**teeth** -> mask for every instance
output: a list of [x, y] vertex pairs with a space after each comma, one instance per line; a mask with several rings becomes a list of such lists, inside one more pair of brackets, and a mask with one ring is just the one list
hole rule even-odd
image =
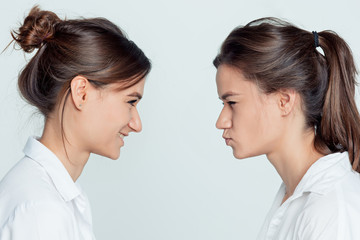
[[124, 135], [120, 133], [118, 133], [118, 136], [123, 139], [124, 137]]

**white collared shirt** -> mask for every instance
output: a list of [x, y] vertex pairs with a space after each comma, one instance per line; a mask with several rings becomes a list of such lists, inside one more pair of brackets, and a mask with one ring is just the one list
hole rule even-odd
[[262, 240], [360, 240], [360, 174], [352, 170], [347, 151], [342, 153], [335, 153], [322, 157], [313, 164], [306, 173], [296, 188], [292, 196], [281, 205], [282, 200], [285, 194], [285, 186], [283, 182], [276, 196], [273, 204], [267, 216], [257, 239]]
[[0, 183], [0, 240], [90, 240], [95, 239], [92, 230], [92, 221], [90, 207], [87, 197], [82, 191], [78, 183], [74, 183], [70, 175], [55, 154], [34, 138], [30, 137], [28, 140], [24, 149], [25, 157], [18, 162], [7, 174]]

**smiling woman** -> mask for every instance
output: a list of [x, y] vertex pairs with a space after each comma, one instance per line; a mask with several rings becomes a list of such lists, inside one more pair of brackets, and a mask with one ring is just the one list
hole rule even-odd
[[0, 183], [0, 239], [73, 239], [94, 239], [89, 201], [76, 181], [80, 175], [91, 153], [97, 154], [114, 159], [118, 158], [126, 136], [131, 132], [141, 132], [141, 121], [136, 107], [143, 95], [145, 79], [151, 68], [149, 60], [133, 41], [128, 40], [117, 26], [103, 18], [68, 20], [61, 20], [55, 13], [34, 7], [26, 18], [19, 30], [11, 33], [15, 42], [26, 52], [37, 51], [19, 75], [18, 83], [21, 94], [29, 103], [38, 108], [45, 118], [45, 125], [42, 136], [38, 138], [30, 137], [24, 149], [25, 156], [8, 173]]

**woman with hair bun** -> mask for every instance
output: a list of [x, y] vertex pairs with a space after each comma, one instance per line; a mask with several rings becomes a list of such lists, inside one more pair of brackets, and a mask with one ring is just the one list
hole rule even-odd
[[91, 153], [97, 154], [113, 159], [118, 158], [126, 136], [131, 132], [141, 132], [141, 121], [136, 107], [143, 94], [145, 79], [151, 68], [149, 60], [133, 41], [128, 40], [116, 25], [104, 18], [61, 20], [55, 13], [34, 7], [26, 18], [19, 30], [12, 33], [13, 40], [27, 53], [37, 50], [35, 54], [20, 73], [18, 80], [19, 89], [24, 99], [39, 110], [45, 118], [45, 124], [42, 136], [29, 138], [24, 149], [25, 156], [10, 170], [0, 183], [0, 240], [11, 239], [15, 240], [26, 239], [63, 240], [94, 239], [90, 208], [87, 198], [76, 181], [80, 175]]
[[308, 32], [289, 23], [273, 18], [265, 18], [253, 21], [245, 26], [234, 29], [225, 40], [218, 55], [214, 61], [217, 72], [216, 79], [218, 94], [224, 105], [216, 124], [217, 128], [223, 130], [223, 136], [227, 145], [232, 146], [234, 157], [241, 159], [265, 154], [277, 171], [283, 181], [257, 239], [280, 240], [301, 239], [305, 240], [360, 239], [360, 118], [355, 101], [356, 69], [351, 51], [345, 41], [332, 31]]

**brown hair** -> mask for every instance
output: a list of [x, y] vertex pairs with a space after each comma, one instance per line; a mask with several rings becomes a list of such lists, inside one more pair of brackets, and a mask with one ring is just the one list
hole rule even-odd
[[19, 89], [23, 97], [31, 104], [38, 108], [45, 118], [53, 111], [55, 106], [64, 96], [68, 97], [70, 90], [70, 83], [73, 78], [79, 75], [86, 77], [90, 83], [97, 87], [116, 82], [122, 83], [122, 89], [133, 86], [150, 72], [151, 64], [149, 60], [133, 41], [128, 40], [120, 29], [111, 22], [104, 18], [100, 18], [69, 20], [62, 20], [54, 13], [50, 11], [42, 11], [35, 5], [25, 19], [23, 24], [18, 30], [11, 33], [13, 38], [25, 52], [29, 53], [35, 49], [39, 49], [19, 75], [18, 82]]
[[[224, 64], [240, 69], [247, 79], [256, 82], [261, 90], [266, 93], [272, 93], [282, 89], [294, 89], [300, 94], [307, 128], [315, 128], [316, 135], [314, 142], [315, 149], [324, 154], [348, 151], [353, 168], [360, 172], [360, 118], [355, 101], [356, 69], [350, 48], [342, 38], [332, 31], [324, 31], [314, 34], [299, 28], [287, 22], [274, 18], [263, 18], [251, 22], [244, 26], [234, 29], [225, 40], [218, 55], [213, 62], [215, 67]], [[318, 34], [318, 44], [323, 51], [324, 55], [316, 50], [315, 34]]]

